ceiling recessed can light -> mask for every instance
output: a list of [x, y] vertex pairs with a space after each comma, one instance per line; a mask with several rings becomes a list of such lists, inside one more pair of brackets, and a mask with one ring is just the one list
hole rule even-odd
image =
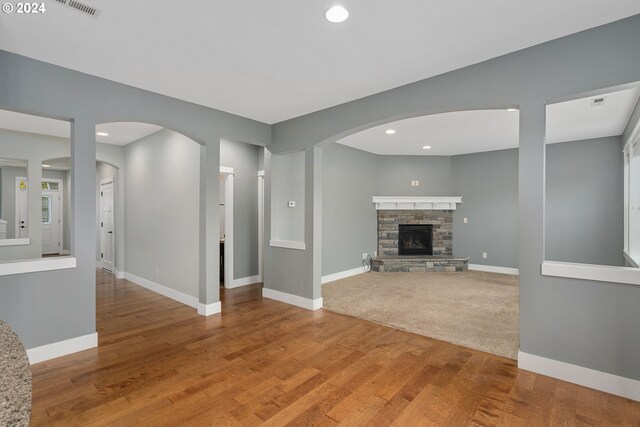
[[101, 136], [108, 136], [110, 135], [106, 132], [97, 132], [96, 135]]
[[431, 149], [431, 146], [427, 145], [423, 146], [422, 148], [426, 150]]
[[393, 129], [388, 129], [384, 132], [388, 135], [391, 135], [396, 133], [397, 132]]
[[335, 23], [340, 23], [346, 21], [349, 15], [349, 13], [344, 7], [340, 6], [334, 6], [327, 10], [325, 15], [326, 19], [330, 22]]

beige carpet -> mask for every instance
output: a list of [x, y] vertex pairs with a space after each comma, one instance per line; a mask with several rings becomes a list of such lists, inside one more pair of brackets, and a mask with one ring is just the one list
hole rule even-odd
[[322, 288], [324, 309], [379, 323], [516, 360], [519, 345], [518, 276], [472, 271], [461, 273], [367, 273], [324, 284]]

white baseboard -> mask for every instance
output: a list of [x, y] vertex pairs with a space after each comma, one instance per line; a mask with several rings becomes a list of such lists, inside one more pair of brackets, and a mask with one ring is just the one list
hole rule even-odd
[[476, 264], [469, 264], [468, 267], [469, 270], [478, 271], [498, 273], [505, 274], [515, 275], [519, 275], [519, 268], [512, 268], [496, 266], [491, 266]]
[[121, 271], [116, 270], [116, 271], [115, 275], [117, 279], [124, 279], [125, 277], [125, 273]]
[[225, 288], [230, 289], [231, 289], [252, 284], [261, 282], [262, 281], [260, 276], [258, 275], [254, 275], [256, 276], [251, 276], [237, 279], [233, 279], [231, 283], [227, 286], [225, 283]]
[[167, 297], [184, 304], [192, 307], [198, 309], [199, 305], [199, 300], [195, 297], [186, 294], [164, 286], [153, 282], [130, 273], [124, 272], [124, 278], [134, 283]]
[[198, 303], [198, 307], [197, 307], [199, 315], [208, 316], [222, 312], [221, 311], [221, 303], [219, 300], [218, 302], [207, 304]]
[[364, 267], [358, 267], [356, 268], [340, 272], [329, 274], [321, 277], [321, 284], [329, 283], [330, 282], [349, 277], [363, 273], [365, 273]]
[[611, 374], [572, 364], [518, 351], [518, 367], [522, 369], [562, 380], [587, 387], [635, 400], [640, 402], [640, 381]]
[[53, 343], [29, 349], [26, 349], [30, 364], [34, 364], [55, 358], [96, 347], [98, 346], [98, 335], [96, 331], [95, 333], [86, 335]]
[[323, 307], [323, 298], [312, 299], [306, 298], [291, 294], [263, 287], [262, 292], [263, 297], [275, 300], [310, 310], [317, 310]]

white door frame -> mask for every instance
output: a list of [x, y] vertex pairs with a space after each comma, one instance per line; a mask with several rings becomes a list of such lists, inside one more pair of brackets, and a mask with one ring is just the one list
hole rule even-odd
[[263, 280], [263, 253], [264, 231], [264, 180], [265, 170], [259, 170], [257, 176], [258, 174], [258, 271], [259, 281], [262, 282]]
[[[54, 183], [58, 183], [59, 201], [59, 232], [60, 250], [60, 254], [63, 254], [64, 250], [64, 195], [63, 180], [59, 179], [50, 178], [46, 178], [42, 177], [42, 182]], [[40, 184], [39, 190], [42, 195], [42, 188]], [[39, 225], [41, 228], [40, 220]], [[51, 189], [47, 191], [52, 191]]]
[[233, 195], [234, 185], [234, 168], [228, 167], [220, 166], [220, 174], [224, 175], [225, 185], [225, 216], [224, 273], [224, 287], [229, 288], [233, 287], [234, 273], [233, 268], [234, 262], [233, 255], [234, 251], [233, 238], [233, 207], [234, 199]]
[[[103, 211], [102, 185], [112, 183], [112, 194], [113, 230], [113, 241], [111, 253], [112, 266], [113, 270], [112, 273], [115, 274], [116, 270], [115, 263], [116, 265], [115, 254], [115, 243], [116, 237], [115, 230], [116, 226], [115, 215], [115, 178], [112, 176], [107, 178], [101, 179], [99, 183], [99, 190], [101, 194], [99, 206], [100, 206], [99, 219], [102, 225], [104, 223], [102, 215]], [[101, 253], [104, 253], [104, 237], [103, 228], [101, 225], [100, 230], [100, 249]], [[104, 262], [102, 256], [100, 259], [100, 268], [104, 268]]]

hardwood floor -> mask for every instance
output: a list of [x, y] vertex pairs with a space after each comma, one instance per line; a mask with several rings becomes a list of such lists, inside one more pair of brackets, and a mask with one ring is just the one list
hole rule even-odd
[[199, 317], [194, 309], [102, 272], [97, 273], [97, 323], [100, 347], [33, 366], [33, 425], [202, 426], [206, 425], [255, 426], [313, 425], [446, 426], [640, 425], [640, 403], [517, 369], [514, 361], [326, 311], [312, 312], [263, 298], [258, 284], [223, 292], [222, 315]]

